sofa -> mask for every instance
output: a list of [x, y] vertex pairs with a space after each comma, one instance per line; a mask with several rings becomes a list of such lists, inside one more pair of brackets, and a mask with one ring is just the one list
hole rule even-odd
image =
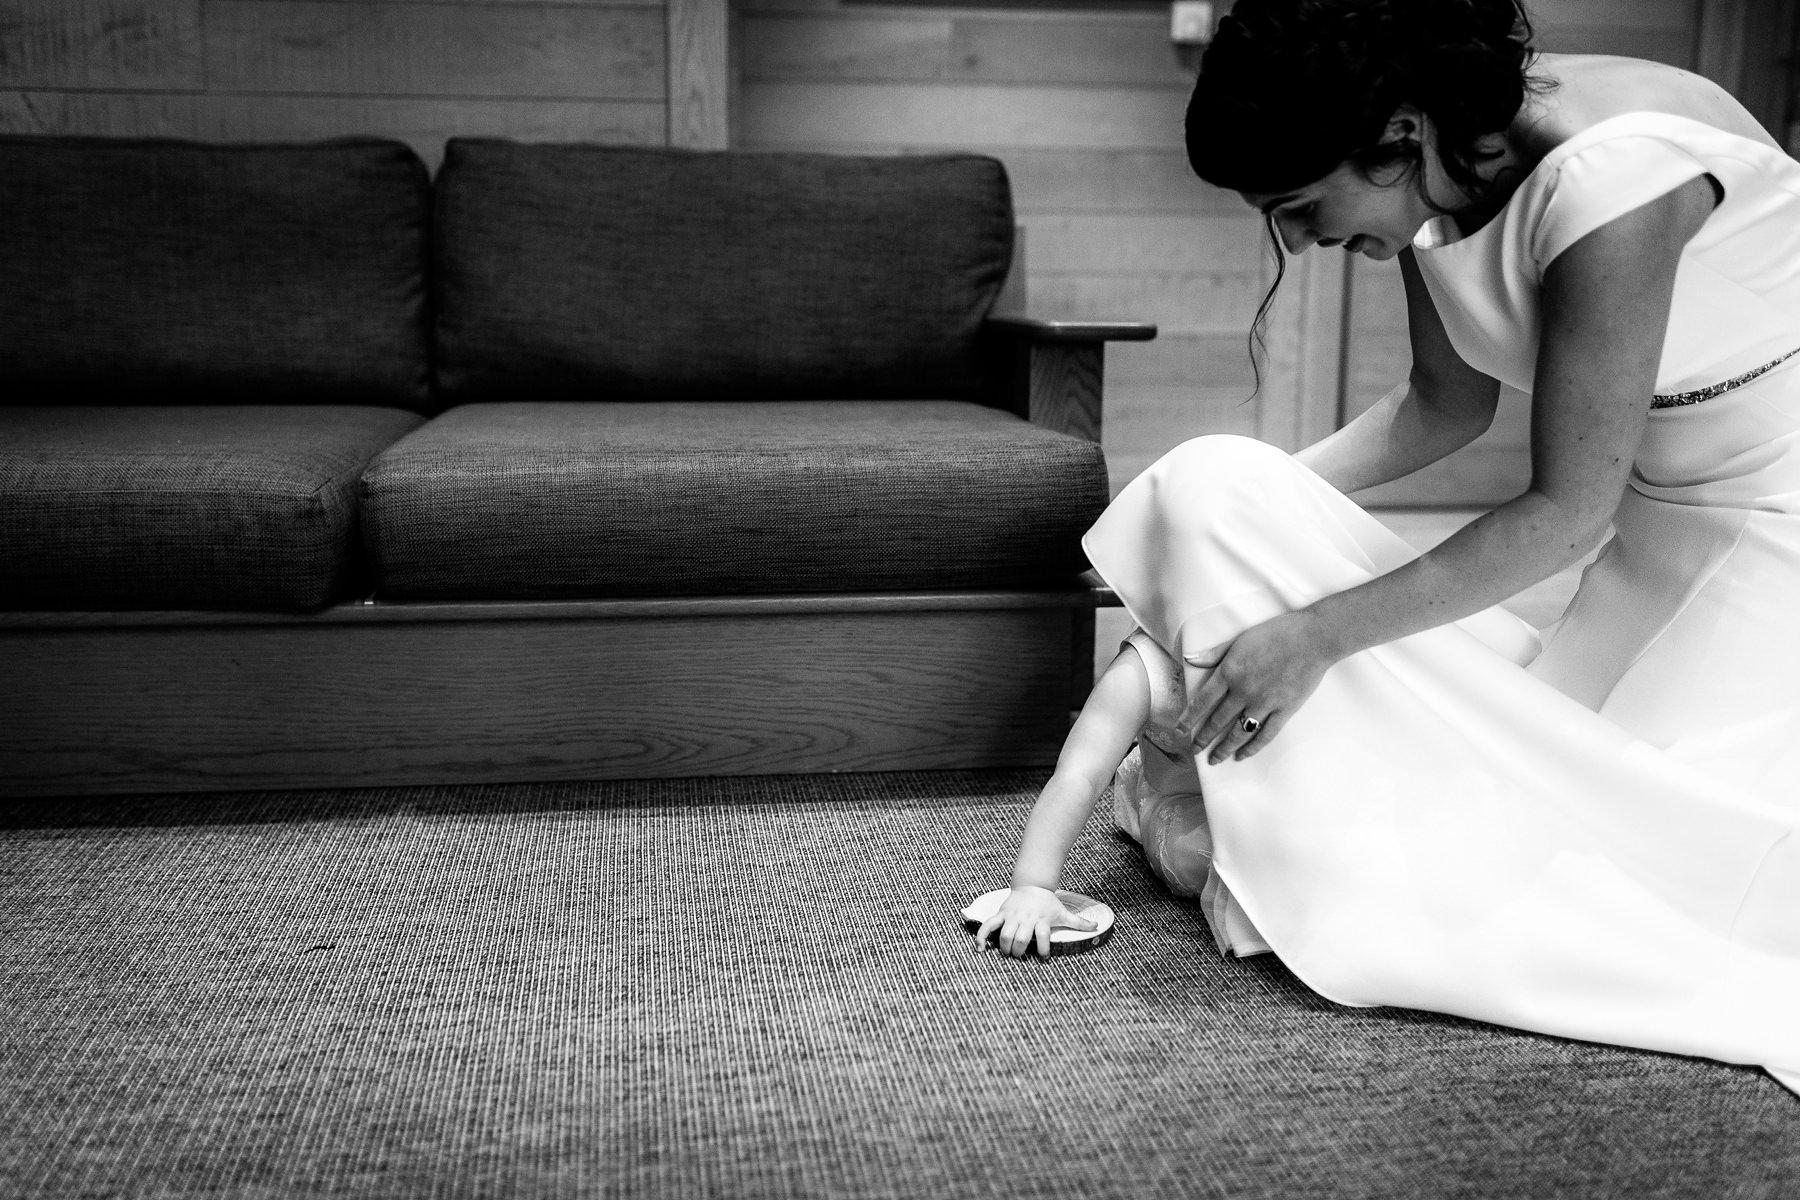
[[6, 795], [358, 786], [1045, 764], [1091, 677], [1094, 587], [1077, 541], [1109, 497], [1099, 438], [1104, 342], [1155, 336], [1145, 323], [1038, 321], [1017, 311], [1014, 214], [1002, 164], [976, 154], [877, 157], [719, 152], [451, 139], [435, 178], [406, 144], [378, 139], [256, 146], [15, 136], [0, 139], [0, 772]]

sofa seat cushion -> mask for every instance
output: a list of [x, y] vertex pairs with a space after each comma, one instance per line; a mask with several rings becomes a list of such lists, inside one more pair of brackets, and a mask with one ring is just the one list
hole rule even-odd
[[603, 403], [520, 402], [466, 405], [448, 411], [381, 454], [363, 476], [362, 519], [379, 598], [469, 600], [763, 594], [1032, 586], [1067, 581], [1085, 565], [1078, 539], [1108, 502], [1107, 474], [1100, 447], [970, 402], [860, 400]]
[[0, 393], [11, 403], [72, 404], [334, 403], [429, 409], [428, 249], [431, 184], [422, 160], [402, 143], [368, 139], [297, 145], [215, 145], [173, 141], [0, 136]]
[[371, 456], [424, 421], [412, 412], [376, 406], [0, 406], [0, 604], [13, 609], [121, 609], [306, 610], [321, 607], [359, 587], [355, 481]]
[[680, 400], [981, 397], [989, 386], [980, 333], [1012, 259], [1014, 228], [1009, 183], [1000, 161], [977, 155], [858, 156], [803, 153], [721, 152], [451, 139], [436, 184], [437, 371], [447, 404], [517, 399]]

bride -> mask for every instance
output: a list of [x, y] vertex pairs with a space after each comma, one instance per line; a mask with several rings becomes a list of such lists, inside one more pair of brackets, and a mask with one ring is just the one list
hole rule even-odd
[[[1414, 359], [1410, 377], [1360, 418], [1294, 457], [1242, 437], [1201, 438], [1176, 449], [1126, 488], [1086, 537], [1088, 556], [1134, 617], [1152, 695], [1172, 696], [1165, 720], [1190, 751], [1188, 785], [1170, 781], [1167, 749], [1129, 759], [1114, 788], [1121, 820], [1162, 876], [1201, 893], [1217, 939], [1237, 953], [1271, 949], [1312, 988], [1340, 1002], [1426, 1008], [1572, 1037], [1755, 1063], [1800, 1088], [1800, 355], [1800, 169], [1732, 98], [1706, 79], [1649, 61], [1532, 53], [1527, 15], [1510, 0], [1238, 0], [1205, 55], [1187, 117], [1188, 155], [1201, 178], [1242, 194], [1290, 254], [1318, 247], [1401, 261]], [[1489, 426], [1502, 382], [1531, 393], [1531, 486], [1420, 556], [1343, 495], [1407, 474], [1456, 450]], [[1586, 556], [1611, 531], [1565, 616], [1540, 636], [1495, 605]]]

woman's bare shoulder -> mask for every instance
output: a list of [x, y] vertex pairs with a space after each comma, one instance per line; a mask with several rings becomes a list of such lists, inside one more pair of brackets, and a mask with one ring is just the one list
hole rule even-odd
[[1540, 155], [1599, 122], [1630, 112], [1660, 112], [1683, 117], [1773, 146], [1778, 144], [1739, 101], [1717, 83], [1703, 76], [1668, 64], [1620, 56], [1540, 54], [1533, 73], [1551, 86], [1530, 95], [1515, 124], [1514, 133]]

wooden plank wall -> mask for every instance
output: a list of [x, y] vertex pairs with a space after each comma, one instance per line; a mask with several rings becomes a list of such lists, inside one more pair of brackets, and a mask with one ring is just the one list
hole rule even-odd
[[1155, 342], [1108, 347], [1104, 439], [1116, 487], [1168, 447], [1199, 432], [1258, 429], [1244, 334], [1267, 281], [1257, 222], [1237, 197], [1202, 186], [1190, 176], [1181, 147], [1183, 111], [1191, 80], [1168, 40], [1168, 10], [1136, 7], [1114, 12], [882, 6], [827, 0], [740, 0], [738, 5], [739, 145], [752, 148], [884, 153], [970, 149], [998, 156], [1008, 166], [1027, 249], [1029, 308], [1042, 315], [1155, 320], [1163, 332]]
[[[1357, 412], [1403, 376], [1407, 360], [1395, 269], [1314, 253], [1292, 261], [1270, 336], [1271, 357], [1256, 401], [1245, 340], [1252, 315], [1271, 278], [1259, 222], [1238, 199], [1191, 178], [1181, 147], [1182, 114], [1191, 78], [1168, 43], [1166, 8], [1086, 10], [873, 5], [832, 0], [739, 0], [739, 142], [746, 147], [891, 153], [968, 148], [998, 155], [1008, 166], [1027, 243], [1029, 307], [1046, 315], [1153, 320], [1163, 329], [1157, 342], [1108, 350], [1105, 443], [1115, 489], [1178, 441], [1202, 432], [1246, 432], [1292, 448], [1333, 428], [1343, 405]], [[1627, 54], [1693, 65], [1696, 0], [1538, 0], [1532, 5], [1546, 49]], [[1515, 415], [1470, 457], [1481, 461], [1472, 473], [1459, 461], [1425, 491], [1395, 496], [1402, 502], [1461, 502], [1458, 487], [1490, 487], [1491, 463], [1512, 464], [1521, 438]]]
[[720, 145], [725, 143], [725, 0], [452, 0], [0, 0], [0, 132], [194, 137], [222, 141], [288, 140], [367, 134], [405, 139], [435, 166], [446, 136], [461, 134], [641, 144]]

